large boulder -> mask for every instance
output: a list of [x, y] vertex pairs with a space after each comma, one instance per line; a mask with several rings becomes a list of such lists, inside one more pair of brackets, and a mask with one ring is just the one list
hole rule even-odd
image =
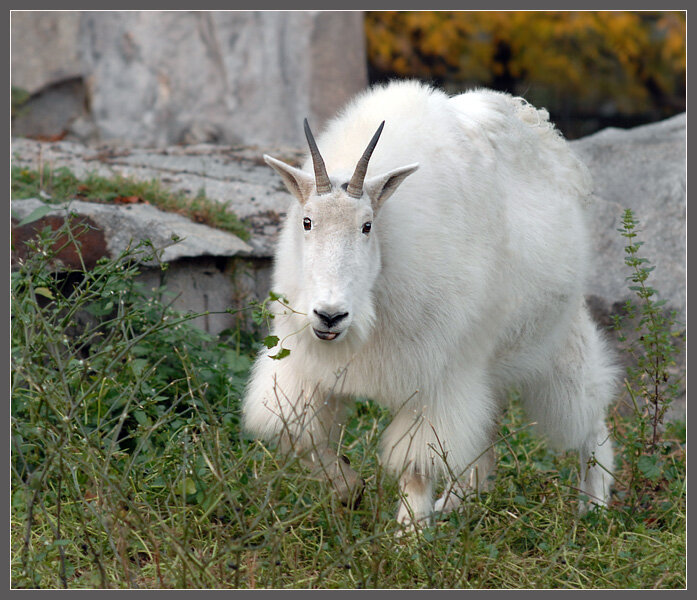
[[[65, 219], [73, 218], [85, 223], [90, 229], [80, 248], [86, 268], [94, 267], [98, 259], [103, 257], [114, 258], [137, 245], [143, 240], [150, 241], [153, 247], [138, 255], [137, 261], [148, 265], [154, 260], [169, 262], [184, 258], [219, 256], [226, 257], [250, 255], [253, 249], [236, 235], [197, 223], [180, 214], [163, 211], [148, 204], [107, 204], [74, 200], [63, 204], [47, 205], [41, 200], [33, 198], [12, 201], [12, 232], [16, 258], [23, 258], [26, 251], [23, 242], [30, 238], [47, 225], [56, 230], [55, 224], [62, 224]], [[78, 269], [81, 265], [74, 247], [68, 245], [64, 254], [64, 267]], [[36, 220], [23, 225], [23, 220], [32, 215], [42, 215]]]
[[[140, 280], [148, 290], [156, 291], [165, 283], [173, 307], [182, 312], [206, 313], [193, 320], [194, 324], [211, 333], [216, 333], [236, 325], [238, 321], [248, 322], [244, 312], [250, 297], [260, 293], [265, 294], [269, 284], [264, 278], [266, 270], [259, 275], [247, 266], [247, 260], [253, 249], [235, 235], [194, 222], [181, 215], [162, 211], [147, 204], [114, 205], [74, 200], [66, 204], [48, 205], [38, 199], [30, 198], [12, 201], [12, 263], [15, 268], [20, 261], [26, 260], [31, 249], [26, 243], [47, 227], [57, 231], [69, 219], [80, 246], [79, 250], [66, 238], [59, 238], [55, 245], [56, 255], [52, 265], [56, 272], [67, 272], [93, 268], [102, 257], [115, 258], [127, 251], [132, 259], [140, 264]], [[151, 244], [139, 247], [142, 240], [148, 240]], [[159, 268], [162, 263], [169, 264], [166, 270]], [[236, 314], [229, 313], [229, 309], [241, 311]]]
[[[240, 321], [249, 325], [249, 311], [233, 315], [225, 311], [232, 309], [245, 310], [251, 298], [264, 299], [270, 288], [271, 257], [280, 222], [289, 202], [289, 196], [275, 174], [261, 159], [262, 150], [258, 148], [211, 145], [177, 146], [161, 150], [129, 148], [95, 148], [67, 141], [49, 143], [26, 139], [14, 139], [12, 146], [12, 165], [17, 168], [66, 168], [82, 179], [92, 174], [107, 177], [122, 176], [144, 181], [157, 180], [169, 189], [194, 196], [203, 190], [209, 199], [224, 203], [243, 220], [252, 237], [247, 244], [233, 235], [193, 222], [180, 215], [163, 212], [144, 204], [111, 205], [77, 201], [70, 202], [68, 209], [91, 229], [81, 237], [83, 260], [90, 266], [103, 256], [112, 257], [142, 239], [150, 239], [156, 247], [168, 246], [159, 259], [169, 264], [165, 272], [154, 266], [155, 261], [143, 261], [140, 278], [148, 288], [158, 288], [163, 282], [174, 297], [173, 307], [181, 311], [210, 312], [193, 322], [212, 334], [234, 326]], [[57, 206], [39, 220], [26, 225], [20, 222], [40, 206], [38, 199], [12, 200], [13, 262], [22, 259], [27, 251], [23, 244], [36, 230], [49, 226], [55, 229], [61, 226], [66, 215], [66, 207]], [[78, 269], [80, 259], [69, 247], [59, 257], [56, 269]], [[287, 161], [298, 163], [301, 153], [293, 149], [277, 147], [268, 150]], [[44, 196], [51, 196], [51, 176], [46, 174]], [[172, 235], [182, 240], [172, 246]]]
[[268, 152], [290, 163], [299, 164], [303, 151], [285, 147], [235, 147], [205, 144], [169, 147], [164, 149], [118, 148], [109, 147], [95, 148], [74, 142], [62, 141], [53, 143], [17, 138], [12, 143], [12, 166], [37, 170], [41, 166], [53, 169], [66, 168], [81, 179], [94, 174], [105, 178], [120, 176], [142, 181], [156, 180], [172, 191], [184, 193], [192, 197], [202, 192], [211, 200], [226, 204], [247, 226], [251, 235], [249, 243], [252, 248], [250, 255], [256, 258], [269, 259], [272, 255], [281, 220], [290, 201], [290, 197], [277, 175], [261, 158], [263, 152]]
[[28, 135], [45, 138], [57, 138], [72, 133], [84, 141], [96, 139], [96, 130], [89, 114], [84, 78], [85, 71], [80, 48], [80, 28], [81, 16], [80, 12], [22, 11], [13, 11], [11, 15], [11, 85], [29, 95], [28, 99], [16, 112], [12, 120], [12, 132], [14, 136]]
[[597, 255], [596, 264], [587, 290], [598, 313], [614, 311], [631, 295], [626, 278], [632, 272], [624, 263], [626, 241], [617, 230], [621, 225], [624, 210], [629, 207], [640, 222], [639, 238], [645, 242], [640, 253], [656, 266], [648, 281], [667, 302], [668, 307], [677, 311], [681, 320], [685, 322], [686, 294], [686, 115], [682, 114], [660, 122], [627, 130], [609, 128], [571, 143], [572, 148], [589, 168], [594, 179], [594, 198], [589, 211], [590, 227]]
[[[236, 144], [296, 143], [302, 136], [302, 118], [307, 117], [316, 129], [368, 83], [362, 12], [243, 12], [104, 12], [72, 13], [20, 13], [12, 19], [12, 84], [35, 94], [22, 117], [15, 119], [16, 133], [36, 133], [45, 136], [66, 134], [88, 142], [102, 141], [141, 146], [165, 146], [170, 144], [209, 142]], [[39, 123], [26, 123], [32, 110], [41, 112], [35, 101], [66, 81], [79, 78], [75, 99], [58, 124], [48, 113]], [[75, 107], [89, 106], [89, 114], [76, 113]]]

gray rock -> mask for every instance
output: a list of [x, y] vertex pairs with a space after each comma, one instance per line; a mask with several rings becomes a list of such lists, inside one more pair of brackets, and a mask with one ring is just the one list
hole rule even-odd
[[13, 165], [35, 169], [42, 165], [54, 168], [66, 167], [78, 177], [94, 174], [106, 177], [120, 175], [146, 181], [156, 179], [169, 189], [195, 195], [201, 190], [212, 200], [224, 203], [245, 222], [251, 234], [249, 244], [252, 248], [251, 255], [260, 258], [271, 258], [281, 220], [291, 199], [278, 177], [261, 159], [262, 152], [269, 152], [284, 160], [298, 164], [302, 156], [301, 151], [285, 148], [234, 147], [201, 144], [196, 146], [172, 147], [162, 150], [133, 149], [112, 147], [90, 148], [78, 143], [65, 141], [49, 143], [25, 139], [14, 139], [12, 145]]
[[[16, 117], [12, 119], [12, 135], [17, 136], [25, 136], [29, 135], [47, 138], [65, 136], [72, 131], [85, 139], [89, 139], [91, 133], [84, 129], [85, 124], [89, 122], [89, 116], [86, 106], [86, 96], [82, 79], [77, 78], [63, 80], [57, 83], [45, 87], [39, 92], [33, 96], [24, 104]], [[77, 123], [83, 123], [82, 130], [72, 128]]]
[[91, 12], [83, 14], [80, 37], [94, 118], [103, 140], [119, 140], [141, 146], [164, 146], [176, 143], [296, 143], [302, 136], [301, 121], [306, 115], [317, 127], [367, 84], [362, 12], [303, 12]]
[[[594, 201], [590, 209], [590, 226], [597, 253], [597, 263], [588, 287], [590, 305], [597, 321], [609, 326], [611, 314], [623, 314], [622, 305], [630, 298], [636, 306], [642, 304], [628, 287], [631, 283], [626, 278], [633, 272], [624, 263], [626, 241], [617, 230], [621, 225], [624, 209], [630, 208], [640, 223], [637, 239], [644, 241], [639, 254], [656, 266], [646, 283], [658, 291], [656, 300], [665, 299], [664, 315], [676, 310], [677, 320], [674, 330], [685, 332], [686, 309], [686, 116], [682, 114], [660, 122], [627, 130], [607, 129], [571, 143], [573, 148], [590, 169], [595, 183]], [[680, 382], [681, 388], [677, 399], [670, 408], [666, 418], [670, 420], [685, 418], [686, 391], [685, 386], [686, 364], [685, 346], [676, 339], [676, 365], [668, 369], [675, 382]], [[628, 340], [622, 343], [614, 333], [618, 359], [625, 365], [634, 365], [636, 360], [622, 348], [632, 347], [642, 354], [636, 320], [624, 320], [623, 333]], [[631, 412], [630, 401], [623, 392], [619, 410]]]
[[[261, 159], [262, 150], [257, 148], [200, 145], [187, 147], [173, 147], [160, 151], [104, 147], [96, 149], [68, 141], [49, 143], [16, 138], [13, 142], [13, 165], [35, 169], [42, 165], [56, 169], [65, 166], [81, 178], [91, 173], [108, 177], [118, 174], [142, 180], [157, 179], [171, 189], [195, 194], [203, 188], [209, 198], [230, 203], [231, 210], [244, 217], [252, 236], [248, 246], [231, 256], [238, 248], [238, 239], [230, 246], [212, 243], [222, 232], [191, 223], [197, 234], [168, 249], [164, 259], [172, 260], [165, 272], [152, 268], [144, 269], [140, 277], [150, 289], [166, 282], [169, 291], [174, 293], [173, 307], [179, 311], [210, 312], [194, 320], [197, 325], [214, 334], [242, 323], [248, 329], [251, 321], [248, 306], [250, 298], [264, 299], [270, 290], [271, 257], [280, 219], [291, 199], [274, 173]], [[107, 253], [105, 236], [95, 236], [82, 249], [92, 263]], [[168, 243], [171, 231], [183, 236], [185, 231], [176, 223], [173, 227], [146, 227], [148, 236], [159, 230], [159, 243]], [[12, 201], [13, 211], [20, 219], [30, 213], [38, 202]], [[288, 161], [299, 163], [301, 152], [277, 147], [272, 152]], [[112, 224], [120, 222], [119, 212], [133, 215], [140, 205], [109, 207], [118, 213]], [[64, 256], [64, 266], [77, 268], [75, 256]], [[240, 312], [234, 315], [225, 312], [231, 308]], [[173, 215], [159, 214], [168, 221]]]
[[660, 122], [627, 130], [610, 128], [571, 143], [572, 148], [590, 169], [594, 180], [594, 201], [590, 209], [590, 226], [598, 258], [588, 292], [593, 296], [600, 309], [610, 311], [631, 295], [626, 278], [632, 272], [624, 264], [625, 239], [616, 230], [620, 228], [624, 208], [630, 208], [641, 222], [639, 236], [646, 243], [641, 249], [641, 256], [647, 257], [655, 266], [648, 283], [658, 290], [661, 298], [667, 299], [669, 308], [677, 310], [683, 323], [685, 322], [686, 292], [686, 115], [682, 114]]
[[[76, 201], [57, 206], [45, 214], [45, 218], [64, 217], [69, 213], [88, 220], [91, 226], [96, 226], [103, 234], [104, 243], [94, 249], [94, 253], [113, 258], [144, 240], [149, 240], [157, 250], [164, 249], [157, 255], [161, 262], [170, 262], [182, 258], [204, 256], [222, 256], [226, 257], [248, 255], [252, 248], [233, 234], [195, 223], [178, 214], [165, 212], [146, 204], [136, 204], [124, 206]], [[12, 217], [19, 222], [40, 207], [45, 205], [41, 200], [31, 199], [12, 201]], [[142, 254], [141, 262], [152, 264], [151, 252]], [[83, 246], [83, 251], [92, 253], [92, 249]], [[173, 244], [174, 239], [181, 240]]]
[[163, 285], [166, 285], [167, 300], [175, 310], [184, 313], [191, 311], [197, 313], [207, 313], [192, 320], [192, 323], [210, 333], [217, 334], [226, 329], [234, 328], [240, 324], [244, 330], [252, 330], [250, 299], [262, 300], [267, 296], [270, 285], [270, 263], [266, 261], [256, 261], [237, 257], [226, 260], [208, 256], [198, 258], [178, 260], [170, 264], [166, 270], [152, 269], [143, 270], [138, 279], [146, 286], [146, 291], [153, 292]]
[[[144, 147], [207, 142], [234, 144], [297, 143], [302, 137], [302, 118], [307, 116], [316, 129], [368, 83], [362, 12], [278, 11], [182, 12], [88, 11], [84, 12], [15, 12], [12, 16], [12, 84], [35, 94], [61, 81], [79, 77], [87, 88], [90, 116], [100, 140]], [[83, 116], [71, 133], [91, 141], [95, 134], [91, 126], [85, 129]]]
[[23, 89], [32, 94], [61, 81], [83, 77], [85, 73], [80, 54], [79, 36], [81, 13], [74, 11], [12, 11], [11, 18], [11, 85]]

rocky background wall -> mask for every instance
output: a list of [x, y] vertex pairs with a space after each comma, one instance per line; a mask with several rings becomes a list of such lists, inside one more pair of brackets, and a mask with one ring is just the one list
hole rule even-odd
[[[13, 119], [13, 164], [37, 169], [40, 165], [67, 166], [75, 173], [121, 174], [141, 179], [160, 179], [167, 187], [192, 193], [203, 190], [210, 199], [227, 202], [252, 232], [248, 243], [145, 205], [110, 206], [73, 203], [72, 208], [90, 218], [104, 234], [95, 239], [94, 256], [116, 254], [128, 238], [145, 235], [167, 241], [173, 232], [187, 240], [170, 251], [167, 284], [180, 295], [176, 306], [182, 310], [222, 311], [231, 306], [243, 306], [251, 296], [266, 297], [273, 247], [289, 198], [278, 178], [260, 159], [263, 151], [296, 162], [303, 153], [302, 117], [308, 116], [316, 129], [367, 83], [361, 13], [18, 13], [12, 15], [12, 84], [33, 94], [22, 114]], [[686, 118], [684, 114], [657, 123], [628, 130], [608, 129], [570, 143], [590, 169], [595, 181], [595, 198], [588, 214], [597, 258], [587, 297], [597, 320], [605, 325], [629, 296], [622, 238], [617, 231], [624, 208], [632, 208], [642, 223], [643, 253], [657, 265], [651, 281], [685, 323], [686, 233]], [[38, 199], [12, 202], [13, 240], [28, 234], [17, 223], [37, 206]], [[233, 325], [233, 317], [222, 314], [199, 320], [199, 325], [214, 333]], [[144, 277], [156, 282], [160, 274], [144, 269]], [[24, 134], [62, 141], [39, 141], [21, 138]], [[684, 370], [684, 355], [676, 368]], [[22, 251], [16, 244], [15, 260]], [[54, 216], [66, 214], [57, 207]]]
[[206, 142], [257, 144], [297, 143], [302, 135], [302, 118], [307, 116], [316, 129], [368, 82], [362, 12], [19, 12], [11, 16], [12, 85], [33, 94], [24, 116], [15, 120], [13, 134], [67, 135], [81, 141], [150, 146]]

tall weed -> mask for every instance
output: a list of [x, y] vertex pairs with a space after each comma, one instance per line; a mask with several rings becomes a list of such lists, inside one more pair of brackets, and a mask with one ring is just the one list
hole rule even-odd
[[[676, 311], [665, 311], [666, 299], [658, 300], [656, 290], [649, 284], [650, 274], [655, 268], [647, 258], [640, 256], [642, 241], [638, 240], [638, 221], [628, 208], [624, 213], [620, 233], [626, 240], [625, 263], [630, 269], [629, 288], [634, 294], [635, 300], [627, 300], [623, 308], [624, 314], [614, 316], [615, 328], [630, 360], [623, 386], [631, 407], [631, 417], [627, 420], [616, 420], [614, 429], [623, 461], [622, 478], [619, 494], [630, 514], [641, 513], [655, 509], [657, 492], [665, 490], [671, 491], [670, 497], [680, 501], [684, 493], [684, 422], [663, 423], [666, 413], [680, 394], [681, 375], [675, 370], [676, 358], [685, 343], [685, 330], [677, 321]], [[673, 502], [667, 502], [667, 508], [673, 510]]]

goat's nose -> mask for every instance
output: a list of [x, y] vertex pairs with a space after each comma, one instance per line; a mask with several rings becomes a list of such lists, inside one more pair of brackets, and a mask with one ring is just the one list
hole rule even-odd
[[348, 316], [348, 312], [336, 312], [331, 314], [321, 311], [316, 310], [312, 311], [316, 314], [327, 328], [331, 328], [336, 325]]

